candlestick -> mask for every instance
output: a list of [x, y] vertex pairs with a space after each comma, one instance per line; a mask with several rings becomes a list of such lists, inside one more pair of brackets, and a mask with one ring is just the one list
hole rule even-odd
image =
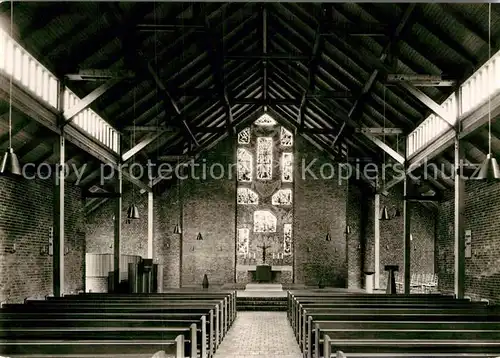
[[272, 253], [272, 258], [275, 259], [275, 253]]
[[254, 251], [253, 256], [254, 261], [256, 258], [256, 254]]

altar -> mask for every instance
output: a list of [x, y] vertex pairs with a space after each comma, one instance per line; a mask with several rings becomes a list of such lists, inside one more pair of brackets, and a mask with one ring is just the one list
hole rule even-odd
[[260, 282], [264, 282], [268, 283], [272, 282], [281, 283], [292, 283], [292, 278], [293, 270], [291, 265], [272, 265], [260, 264], [258, 265], [237, 265], [236, 267], [238, 282], [245, 283]]

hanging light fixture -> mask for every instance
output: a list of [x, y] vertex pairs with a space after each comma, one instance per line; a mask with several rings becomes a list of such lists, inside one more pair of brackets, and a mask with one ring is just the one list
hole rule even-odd
[[138, 207], [134, 204], [133, 204], [128, 208], [127, 213], [127, 219], [138, 219], [140, 218], [139, 213]]
[[[383, 96], [384, 105], [383, 108], [383, 119], [384, 117], [383, 126], [383, 142], [385, 146], [385, 130], [386, 122], [385, 124], [386, 118], [386, 87], [384, 87]], [[379, 219], [385, 221], [390, 219], [388, 212], [387, 206], [385, 205], [384, 205], [380, 213], [380, 215]], [[385, 173], [386, 155], [384, 150], [383, 153], [383, 160], [384, 164], [382, 170], [383, 187], [385, 188]]]
[[200, 232], [199, 232], [196, 238], [196, 240], [203, 240], [203, 238]]
[[350, 225], [346, 225], [345, 232], [345, 234], [350, 234], [351, 232], [351, 227]]
[[[127, 222], [130, 223], [130, 220], [135, 220], [140, 218], [139, 213], [138, 207], [135, 204], [135, 187], [133, 184], [132, 191], [132, 205], [130, 205], [127, 211]], [[136, 119], [135, 115], [136, 115], [135, 111], [136, 97], [136, 90], [134, 86], [133, 97], [133, 102], [134, 100], [133, 109], [134, 123], [132, 144], [135, 144], [135, 137]], [[135, 161], [135, 155], [133, 155], [132, 160]]]
[[[488, 134], [489, 144], [488, 142], [489, 148], [488, 153], [486, 158], [481, 165], [478, 175], [477, 174], [476, 179], [483, 180], [500, 180], [500, 169], [497, 160], [492, 156], [491, 143], [491, 86], [490, 88], [491, 80], [489, 76], [488, 78], [488, 121], [489, 129]], [[489, 3], [488, 20], [488, 37], [489, 55], [489, 59], [491, 59], [491, 3]]]
[[326, 236], [326, 241], [332, 241], [330, 233], [328, 232]]
[[[180, 225], [180, 224], [182, 221], [182, 220], [179, 216], [179, 221], [180, 222], [176, 224], [174, 228], [174, 234], [182, 234], [182, 229]], [[179, 215], [180, 216], [182, 208], [181, 209], [180, 194], [180, 179], [179, 177], [177, 182], [178, 190], [178, 197], [177, 199], [179, 203]], [[179, 159], [177, 159], [177, 166], [176, 170], [178, 170], [179, 166]]]
[[[12, 145], [12, 91], [13, 71], [12, 67], [12, 71], [9, 77], [9, 147], [4, 154], [2, 161], [0, 170], [0, 174], [8, 176], [18, 176], [22, 175], [20, 164], [17, 156], [14, 152]], [[11, 13], [10, 32], [11, 38], [13, 31], [13, 1], [11, 1]], [[11, 62], [14, 63], [14, 51], [12, 51], [12, 57]]]

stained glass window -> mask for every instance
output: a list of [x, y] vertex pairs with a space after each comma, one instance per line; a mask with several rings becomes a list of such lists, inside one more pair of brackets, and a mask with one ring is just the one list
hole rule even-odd
[[237, 191], [237, 203], [240, 204], [250, 204], [257, 205], [258, 203], [258, 194], [252, 190], [247, 188], [238, 188]]
[[262, 116], [257, 119], [254, 123], [257, 125], [264, 126], [273, 126], [277, 124], [277, 123], [272, 117], [267, 114], [263, 114]]
[[247, 228], [238, 228], [238, 242], [237, 244], [238, 254], [248, 254], [249, 248], [249, 231], [251, 231]]
[[254, 232], [269, 233], [276, 232], [277, 222], [277, 217], [269, 211], [263, 210], [261, 211], [254, 211]]
[[238, 133], [238, 144], [249, 144], [250, 142], [250, 128], [248, 127]]
[[282, 146], [287, 147], [291, 147], [293, 144], [293, 135], [290, 131], [283, 127], [281, 127], [280, 137], [281, 143]]
[[238, 181], [246, 182], [250, 182], [252, 179], [252, 175], [253, 159], [251, 153], [245, 149], [241, 148], [238, 148], [237, 155], [237, 171]]
[[284, 254], [289, 256], [292, 252], [292, 224], [284, 224], [284, 239], [283, 246]]
[[282, 153], [282, 164], [281, 162], [282, 168], [282, 181], [285, 182], [293, 182], [293, 154], [291, 153]]
[[257, 140], [257, 179], [264, 180], [272, 180], [272, 172], [273, 152], [272, 154], [273, 141], [271, 137], [259, 137]]
[[272, 197], [272, 204], [275, 205], [291, 205], [292, 203], [292, 190], [290, 189], [279, 189]]

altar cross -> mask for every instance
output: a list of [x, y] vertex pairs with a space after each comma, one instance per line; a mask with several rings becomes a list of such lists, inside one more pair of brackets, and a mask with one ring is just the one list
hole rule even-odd
[[266, 249], [270, 247], [270, 245], [261, 245], [263, 246], [258, 246], [256, 247], [261, 248], [263, 252], [262, 257], [263, 263], [265, 263], [266, 253]]

